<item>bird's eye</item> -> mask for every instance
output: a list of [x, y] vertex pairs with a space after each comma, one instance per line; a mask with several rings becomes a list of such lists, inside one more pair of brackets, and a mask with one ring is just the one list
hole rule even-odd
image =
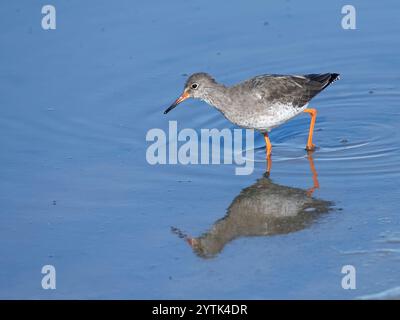
[[191, 86], [192, 89], [197, 89], [198, 88], [198, 84], [197, 83], [193, 83]]

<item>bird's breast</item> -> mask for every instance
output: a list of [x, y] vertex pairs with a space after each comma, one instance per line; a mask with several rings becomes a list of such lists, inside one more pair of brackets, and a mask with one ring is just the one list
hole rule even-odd
[[225, 117], [232, 122], [241, 127], [253, 129], [261, 131], [268, 131], [284, 123], [301, 113], [308, 106], [299, 107], [288, 104], [277, 103], [266, 106], [255, 105], [253, 106], [233, 108], [222, 112]]

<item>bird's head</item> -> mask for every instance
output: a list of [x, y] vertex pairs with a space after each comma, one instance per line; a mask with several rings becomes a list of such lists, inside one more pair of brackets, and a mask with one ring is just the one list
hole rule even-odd
[[170, 107], [165, 110], [164, 115], [173, 109], [179, 104], [188, 98], [192, 98], [205, 99], [210, 91], [216, 83], [216, 82], [209, 74], [205, 73], [193, 73], [188, 79], [185, 84], [183, 92], [179, 98], [175, 100], [175, 101]]

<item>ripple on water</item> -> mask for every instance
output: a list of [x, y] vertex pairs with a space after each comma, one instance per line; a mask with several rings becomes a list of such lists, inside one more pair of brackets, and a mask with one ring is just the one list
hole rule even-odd
[[[399, 174], [400, 150], [398, 124], [398, 115], [391, 106], [377, 110], [357, 107], [353, 108], [342, 106], [333, 111], [328, 108], [323, 110], [323, 116], [318, 117], [314, 138], [318, 149], [313, 153], [313, 157], [316, 162], [324, 162], [323, 175], [355, 175], [384, 176], [388, 175], [392, 177]], [[296, 118], [284, 126], [273, 131], [270, 136], [273, 144], [273, 163], [303, 159], [308, 156], [304, 148], [308, 133], [308, 120], [304, 118]], [[265, 162], [265, 150], [263, 138], [256, 136], [255, 162]]]

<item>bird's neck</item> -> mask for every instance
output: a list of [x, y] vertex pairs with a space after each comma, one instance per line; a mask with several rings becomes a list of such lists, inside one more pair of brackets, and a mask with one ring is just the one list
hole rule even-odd
[[227, 94], [228, 90], [229, 89], [225, 86], [221, 84], [216, 84], [210, 92], [205, 95], [203, 99], [204, 101], [213, 106], [217, 109], [221, 111], [223, 111], [225, 106], [230, 104], [229, 103], [229, 95]]

